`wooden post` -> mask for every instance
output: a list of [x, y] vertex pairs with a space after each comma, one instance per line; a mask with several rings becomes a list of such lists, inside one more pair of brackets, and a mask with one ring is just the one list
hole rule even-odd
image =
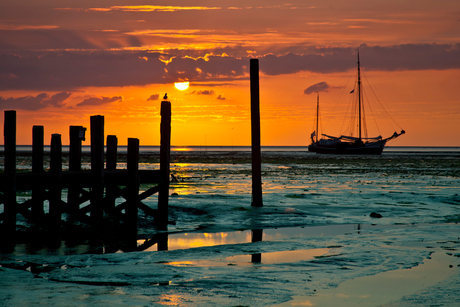
[[81, 171], [82, 142], [85, 140], [85, 133], [86, 129], [82, 126], [70, 126], [69, 129], [70, 146], [69, 147], [69, 171]]
[[[137, 239], [137, 225], [138, 213], [139, 191], [139, 174], [138, 170], [139, 156], [139, 139], [135, 138], [128, 138], [127, 168], [128, 171], [129, 181], [127, 188], [127, 198], [128, 204], [125, 210], [126, 218], [127, 229], [128, 239], [136, 244]], [[134, 244], [134, 248], [137, 246]]]
[[103, 209], [104, 177], [104, 117], [99, 115], [90, 117], [91, 150], [91, 193], [90, 200], [91, 210], [90, 215], [92, 222], [92, 226], [99, 230], [102, 230]]
[[107, 138], [107, 143], [106, 164], [106, 169], [109, 170], [116, 170], [117, 160], [117, 150], [118, 140], [116, 136], [114, 135], [108, 135]]
[[259, 64], [258, 59], [250, 59], [250, 81], [251, 103], [251, 125], [252, 147], [252, 202], [251, 206], [258, 207], [263, 207], [262, 194], [261, 165], [261, 150], [260, 131], [259, 88]]
[[[108, 135], [107, 137], [106, 166], [106, 170], [116, 170], [117, 164], [117, 147], [118, 141], [116, 135]], [[116, 186], [112, 184], [106, 184], [106, 196], [105, 201], [106, 209], [110, 211], [115, 208], [116, 192]]]
[[[81, 171], [82, 145], [82, 141], [85, 140], [85, 134], [86, 128], [79, 126], [69, 126], [69, 137], [70, 141], [69, 152], [69, 171]], [[79, 200], [80, 192], [81, 188], [78, 182], [72, 182], [68, 189], [68, 198], [67, 203], [69, 212], [74, 214], [78, 212], [79, 208]]]
[[[33, 126], [32, 133], [33, 137], [32, 144], [32, 173], [44, 173], [44, 167], [43, 163], [44, 157], [44, 126]], [[32, 197], [33, 201], [31, 211], [34, 218], [39, 218], [44, 215], [44, 209], [43, 205], [44, 201], [44, 195], [45, 193], [44, 188], [41, 182], [36, 182], [32, 190]]]
[[166, 226], [168, 222], [168, 211], [170, 172], [170, 147], [171, 125], [171, 105], [170, 101], [165, 100], [161, 102], [161, 113], [160, 136], [160, 169], [161, 177], [159, 186], [158, 207], [159, 217], [158, 224], [161, 226]]
[[49, 191], [49, 224], [52, 231], [59, 227], [61, 220], [62, 211], [61, 200], [62, 188], [61, 184], [62, 164], [62, 143], [60, 134], [52, 134], [51, 140], [50, 159], [50, 174], [51, 178], [50, 183], [51, 185]]
[[4, 151], [5, 149], [4, 158], [4, 175], [5, 182], [3, 187], [4, 197], [4, 208], [3, 231], [2, 237], [7, 241], [14, 242], [16, 229], [16, 217], [17, 213], [16, 202], [16, 111], [10, 110], [4, 112]]

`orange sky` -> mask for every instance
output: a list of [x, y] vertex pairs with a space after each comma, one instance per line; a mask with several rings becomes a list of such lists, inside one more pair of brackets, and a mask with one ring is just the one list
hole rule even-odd
[[[388, 144], [395, 146], [460, 146], [459, 100], [460, 68], [460, 2], [415, 0], [402, 2], [353, 0], [349, 1], [251, 1], [204, 1], [52, 1], [25, 0], [0, 2], [0, 106], [2, 110], [17, 109], [18, 123], [18, 144], [31, 144], [32, 125], [45, 125], [45, 142], [49, 143], [52, 133], [62, 133], [64, 144], [68, 144], [68, 125], [82, 125], [89, 128], [89, 115], [105, 115], [105, 133], [118, 135], [119, 144], [126, 144], [128, 137], [138, 137], [142, 145], [159, 145], [159, 108], [162, 96], [167, 92], [172, 104], [172, 145], [250, 145], [249, 58], [260, 58], [260, 82], [262, 145], [309, 145], [315, 115], [316, 94], [312, 89], [319, 90], [324, 134], [340, 134], [345, 111], [356, 74], [356, 47], [360, 49], [362, 67], [379, 99], [399, 126], [378, 119], [378, 131], [368, 111], [368, 133], [385, 137], [402, 128], [408, 133]], [[175, 90], [173, 82], [190, 80], [190, 87], [184, 91]], [[380, 114], [378, 104], [372, 108], [375, 116]]]

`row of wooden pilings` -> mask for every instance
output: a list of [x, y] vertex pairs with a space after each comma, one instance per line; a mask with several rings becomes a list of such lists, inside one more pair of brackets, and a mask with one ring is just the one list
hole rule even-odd
[[[49, 171], [44, 169], [44, 126], [32, 126], [32, 170], [28, 172], [18, 172], [16, 158], [16, 111], [5, 111], [4, 130], [4, 172], [0, 176], [1, 191], [0, 200], [4, 209], [0, 216], [0, 241], [14, 241], [17, 233], [17, 215], [21, 214], [28, 222], [42, 229], [46, 229], [49, 234], [59, 234], [63, 229], [63, 213], [71, 221], [88, 226], [91, 230], [91, 234], [97, 235], [116, 228], [129, 238], [135, 238], [137, 234], [138, 209], [154, 217], [155, 225], [165, 227], [168, 222], [168, 210], [170, 165], [171, 105], [169, 101], [161, 101], [160, 144], [160, 170], [139, 170], [139, 140], [135, 138], [128, 138], [126, 169], [117, 169], [117, 152], [118, 138], [113, 135], [107, 135], [106, 152], [104, 154], [104, 117], [99, 115], [91, 116], [90, 121], [91, 150], [90, 155], [91, 170], [82, 170], [82, 142], [85, 138], [86, 127], [78, 126], [70, 126], [69, 160], [68, 171], [63, 171], [61, 134], [51, 134]], [[158, 192], [158, 210], [153, 209], [145, 205], [142, 200]], [[19, 204], [17, 191], [31, 191], [31, 198]], [[154, 184], [158, 184], [139, 194], [139, 184]], [[67, 189], [67, 202], [63, 201], [62, 192]], [[48, 213], [44, 209], [44, 201], [48, 202]], [[118, 197], [123, 197], [125, 201], [116, 203]]]

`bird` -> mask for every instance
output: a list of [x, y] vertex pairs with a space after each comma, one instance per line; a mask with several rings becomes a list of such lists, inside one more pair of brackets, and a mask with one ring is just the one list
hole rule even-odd
[[163, 98], [164, 100], [168, 99], [167, 94], [166, 92]]

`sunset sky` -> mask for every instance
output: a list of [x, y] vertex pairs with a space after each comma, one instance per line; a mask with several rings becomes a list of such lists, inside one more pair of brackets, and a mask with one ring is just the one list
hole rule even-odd
[[[159, 108], [163, 95], [167, 92], [172, 105], [172, 145], [250, 145], [249, 59], [258, 57], [260, 68], [260, 96], [262, 145], [309, 145], [316, 109], [316, 92], [319, 92], [324, 134], [342, 134], [343, 121], [356, 75], [356, 51], [358, 47], [364, 75], [379, 99], [372, 108], [366, 105], [369, 134], [387, 136], [403, 128], [407, 134], [387, 144], [391, 146], [460, 146], [460, 0], [412, 0], [382, 1], [356, 0], [224, 1], [166, 0], [162, 1], [92, 0], [18, 0], [0, 2], [0, 109], [17, 111], [17, 144], [31, 144], [32, 125], [45, 125], [45, 142], [49, 143], [52, 133], [61, 133], [64, 146], [68, 144], [69, 125], [81, 125], [89, 128], [89, 116], [105, 115], [105, 133], [117, 135], [121, 144], [126, 144], [128, 137], [140, 138], [140, 145], [159, 145]], [[190, 81], [190, 87], [182, 92], [175, 88], [173, 82]], [[379, 120], [383, 117], [379, 105], [384, 105], [393, 120]], [[372, 91], [365, 87], [365, 95], [371, 97]]]

